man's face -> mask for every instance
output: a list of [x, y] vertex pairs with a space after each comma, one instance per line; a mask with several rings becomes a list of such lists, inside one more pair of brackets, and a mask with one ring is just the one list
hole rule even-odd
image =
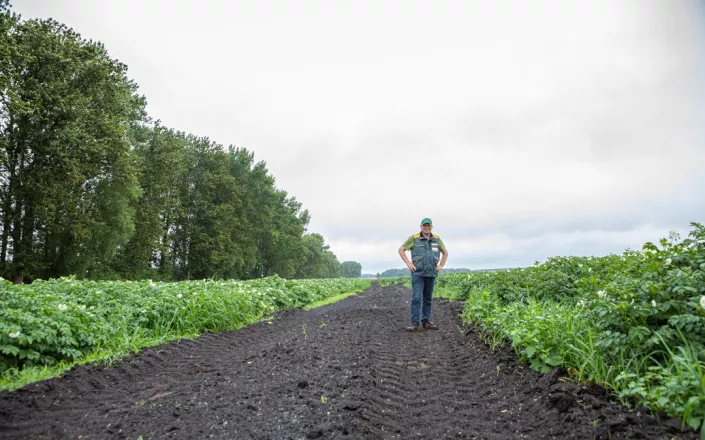
[[422, 224], [421, 227], [422, 232], [426, 233], [430, 233], [432, 229], [432, 224]]

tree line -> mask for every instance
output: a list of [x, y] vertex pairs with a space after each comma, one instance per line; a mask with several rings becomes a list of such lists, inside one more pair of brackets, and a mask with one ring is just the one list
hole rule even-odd
[[[410, 272], [408, 268], [401, 268], [397, 269], [388, 269], [379, 274], [376, 275], [379, 278], [396, 277], [405, 276], [409, 276]], [[444, 268], [441, 273], [445, 274], [454, 273], [464, 273], [480, 271], [489, 272], [493, 271], [506, 270], [506, 268], [478, 269], [456, 268]], [[376, 276], [371, 274], [365, 274], [362, 278], [371, 278]]]
[[109, 55], [102, 43], [84, 40], [77, 32], [54, 20], [25, 20], [11, 11], [7, 0], [0, 0], [0, 275], [18, 283], [69, 275], [92, 279], [142, 279], [177, 280], [207, 278], [256, 278], [275, 274], [287, 278], [319, 278], [360, 275], [359, 262], [340, 262], [320, 234], [308, 232], [310, 214], [295, 198], [277, 186], [264, 161], [255, 161], [253, 152], [232, 146], [226, 148], [210, 140], [163, 126], [145, 113], [146, 98], [137, 92], [137, 84], [127, 77], [127, 66]]

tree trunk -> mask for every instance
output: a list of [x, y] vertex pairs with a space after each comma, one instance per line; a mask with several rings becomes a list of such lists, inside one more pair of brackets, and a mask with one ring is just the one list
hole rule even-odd
[[18, 179], [13, 189], [16, 190], [17, 194], [9, 194], [9, 197], [14, 198], [15, 204], [13, 219], [13, 225], [11, 233], [13, 246], [12, 244], [12, 278], [14, 283], [18, 284], [22, 283], [25, 267], [23, 243], [22, 237], [23, 227], [23, 216], [24, 210], [23, 201], [24, 203], [23, 191], [22, 172], [24, 165], [24, 151], [21, 151], [19, 157], [19, 167], [16, 175]]
[[10, 196], [12, 189], [13, 176], [10, 176], [9, 180], [10, 180], [9, 188], [4, 200], [2, 209], [3, 221], [2, 241], [0, 251], [0, 266], [4, 267], [7, 259], [7, 251], [10, 231], [11, 231], [12, 209]]
[[[14, 149], [8, 146], [8, 154], [10, 158], [8, 166], [8, 186], [4, 197], [2, 210], [3, 218], [2, 242], [0, 252], [0, 264], [4, 269], [7, 259], [7, 252], [14, 213], [12, 206], [12, 198], [14, 194], [16, 182], [16, 157]], [[8, 143], [13, 143], [12, 132], [8, 136]], [[12, 128], [12, 118], [10, 124], [10, 131]]]
[[166, 266], [167, 252], [172, 247], [167, 245], [168, 241], [168, 237], [170, 225], [170, 219], [167, 217], [165, 221], [164, 232], [162, 239], [161, 245], [160, 266], [159, 270], [163, 270]]
[[22, 247], [25, 254], [25, 258], [33, 259], [35, 219], [35, 208], [32, 194], [27, 194], [24, 205], [24, 215], [22, 223]]

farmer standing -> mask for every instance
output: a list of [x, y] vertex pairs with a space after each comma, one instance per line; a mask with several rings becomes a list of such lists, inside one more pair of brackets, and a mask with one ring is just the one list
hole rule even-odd
[[[420, 324], [424, 329], [437, 330], [437, 326], [430, 321], [432, 306], [432, 296], [437, 275], [446, 263], [448, 252], [440, 238], [436, 235], [431, 233], [433, 226], [430, 218], [424, 218], [421, 222], [421, 232], [413, 235], [399, 248], [399, 254], [411, 272], [412, 288], [411, 315], [411, 323], [407, 330], [414, 331], [418, 329]], [[406, 251], [411, 251], [412, 262], [407, 258]]]

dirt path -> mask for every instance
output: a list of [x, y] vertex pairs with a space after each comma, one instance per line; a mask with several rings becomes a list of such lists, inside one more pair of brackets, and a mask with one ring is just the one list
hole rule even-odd
[[441, 327], [439, 331], [404, 332], [408, 317], [410, 289], [395, 287], [374, 287], [363, 294], [313, 311], [292, 310], [277, 314], [271, 324], [264, 322], [237, 331], [203, 335], [199, 339], [150, 348], [108, 370], [98, 366], [80, 367], [59, 379], [31, 385], [17, 391], [0, 394], [0, 439], [121, 438], [210, 438], [251, 439], [486, 439], [697, 438], [693, 433], [684, 435], [668, 424], [663, 425], [635, 410], [630, 411], [608, 402], [603, 391], [560, 381], [557, 374], [539, 375], [516, 363], [511, 349], [490, 353], [473, 331], [460, 328], [459, 304], [434, 300], [434, 319]]

